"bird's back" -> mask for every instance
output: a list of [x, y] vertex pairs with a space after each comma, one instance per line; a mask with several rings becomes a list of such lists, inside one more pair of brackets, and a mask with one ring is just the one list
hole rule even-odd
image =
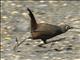
[[39, 23], [37, 28], [33, 33], [32, 31], [33, 38], [37, 38], [40, 39], [38, 38], [43, 39], [48, 39], [57, 35], [61, 34], [62, 33], [60, 27], [58, 27], [58, 26], [45, 23], [40, 23], [40, 25]]

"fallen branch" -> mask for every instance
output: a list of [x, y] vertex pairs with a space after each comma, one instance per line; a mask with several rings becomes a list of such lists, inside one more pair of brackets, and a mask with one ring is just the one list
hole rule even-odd
[[[14, 46], [13, 49], [14, 50], [24, 42], [26, 42], [24, 41], [28, 38], [26, 38], [19, 43], [18, 42], [16, 43], [18, 44]], [[18, 41], [17, 37], [16, 40], [16, 41]]]

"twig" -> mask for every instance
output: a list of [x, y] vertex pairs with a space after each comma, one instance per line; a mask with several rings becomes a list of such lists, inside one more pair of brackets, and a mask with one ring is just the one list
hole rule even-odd
[[19, 43], [17, 38], [16, 36], [16, 40], [17, 44]]
[[13, 51], [14, 50], [24, 42], [27, 38], [26, 38], [19, 43], [13, 47]]

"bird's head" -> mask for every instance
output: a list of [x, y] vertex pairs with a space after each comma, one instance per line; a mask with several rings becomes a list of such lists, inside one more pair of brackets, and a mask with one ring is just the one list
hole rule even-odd
[[61, 28], [62, 32], [65, 32], [69, 30], [69, 29], [73, 29], [73, 27], [69, 25], [65, 24], [62, 24], [58, 26], [62, 27]]

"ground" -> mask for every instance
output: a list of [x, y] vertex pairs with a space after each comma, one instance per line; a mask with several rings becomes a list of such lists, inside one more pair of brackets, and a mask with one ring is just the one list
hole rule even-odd
[[[1, 50], [0, 53], [1, 51], [1, 60], [80, 60], [80, 1], [1, 1], [1, 42], [0, 46]], [[27, 7], [31, 9], [33, 12], [38, 23], [48, 23], [53, 25], [57, 25], [63, 23], [67, 24], [76, 28], [70, 30], [63, 34], [57, 36], [47, 40], [49, 41], [47, 42], [54, 40], [52, 41], [56, 40], [60, 40], [61, 41], [51, 42], [47, 44], [43, 46], [45, 46], [45, 48], [39, 47], [37, 46], [42, 43], [40, 39], [36, 40], [26, 39], [27, 40], [23, 43], [14, 51], [13, 48], [16, 44], [16, 38], [17, 38], [19, 42], [23, 40], [25, 38], [29, 37], [31, 35], [30, 32], [30, 19], [28, 15]], [[62, 38], [64, 39], [61, 39]]]

